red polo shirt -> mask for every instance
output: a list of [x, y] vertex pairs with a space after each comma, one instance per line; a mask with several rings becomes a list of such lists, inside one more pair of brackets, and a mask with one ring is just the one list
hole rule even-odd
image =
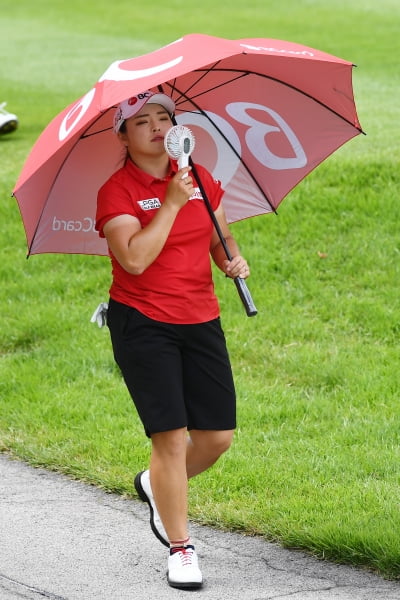
[[[140, 275], [133, 275], [124, 270], [110, 251], [113, 279], [110, 291], [110, 297], [119, 302], [135, 308], [152, 319], [164, 322], [179, 324], [201, 323], [216, 318], [219, 314], [219, 306], [214, 291], [209, 250], [213, 226], [200, 192], [195, 183], [195, 193], [183, 208], [179, 211], [162, 251], [152, 264]], [[132, 161], [128, 160], [125, 166], [112, 175], [99, 191], [97, 204], [96, 227], [100, 236], [104, 237], [103, 228], [106, 222], [114, 217], [125, 214], [133, 215], [138, 219], [143, 227], [150, 223], [164, 200], [167, 186], [170, 180], [177, 171], [176, 161], [171, 160], [171, 172], [165, 179], [158, 179], [140, 170]], [[195, 165], [214, 212], [219, 207], [223, 193], [220, 183], [214, 180], [209, 172], [199, 165]]]

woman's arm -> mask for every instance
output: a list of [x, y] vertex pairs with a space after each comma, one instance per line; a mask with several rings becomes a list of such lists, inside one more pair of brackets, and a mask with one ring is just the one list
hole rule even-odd
[[185, 171], [181, 170], [172, 178], [168, 186], [166, 196], [164, 201], [151, 222], [143, 228], [137, 218], [128, 214], [120, 215], [109, 220], [103, 227], [103, 231], [110, 249], [116, 259], [127, 272], [139, 276], [157, 257], [164, 246], [179, 211], [186, 203], [194, 191], [190, 176], [183, 180], [182, 175], [188, 171], [187, 167]]

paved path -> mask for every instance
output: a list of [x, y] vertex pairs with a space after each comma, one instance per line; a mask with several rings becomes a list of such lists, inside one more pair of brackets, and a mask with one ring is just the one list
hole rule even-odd
[[301, 552], [289, 551], [261, 539], [215, 531], [210, 528], [191, 525], [205, 580], [204, 588], [195, 592], [171, 589], [166, 582], [166, 549], [154, 538], [149, 529], [147, 505], [135, 500], [128, 500], [46, 470], [33, 468], [0, 454], [0, 600], [151, 600], [165, 600], [197, 597], [201, 600], [400, 600], [400, 583], [387, 581], [367, 572], [316, 560]]

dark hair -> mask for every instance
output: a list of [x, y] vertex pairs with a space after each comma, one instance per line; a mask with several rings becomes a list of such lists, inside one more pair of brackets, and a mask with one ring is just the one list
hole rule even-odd
[[124, 120], [120, 126], [119, 131], [120, 132], [122, 133], [126, 133], [126, 120]]

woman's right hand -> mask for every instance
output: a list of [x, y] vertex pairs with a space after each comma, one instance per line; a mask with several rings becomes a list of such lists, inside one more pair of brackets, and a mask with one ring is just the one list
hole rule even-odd
[[191, 167], [184, 167], [177, 172], [168, 185], [164, 203], [168, 203], [169, 205], [173, 206], [179, 210], [186, 204], [194, 192], [193, 180], [190, 174]]

